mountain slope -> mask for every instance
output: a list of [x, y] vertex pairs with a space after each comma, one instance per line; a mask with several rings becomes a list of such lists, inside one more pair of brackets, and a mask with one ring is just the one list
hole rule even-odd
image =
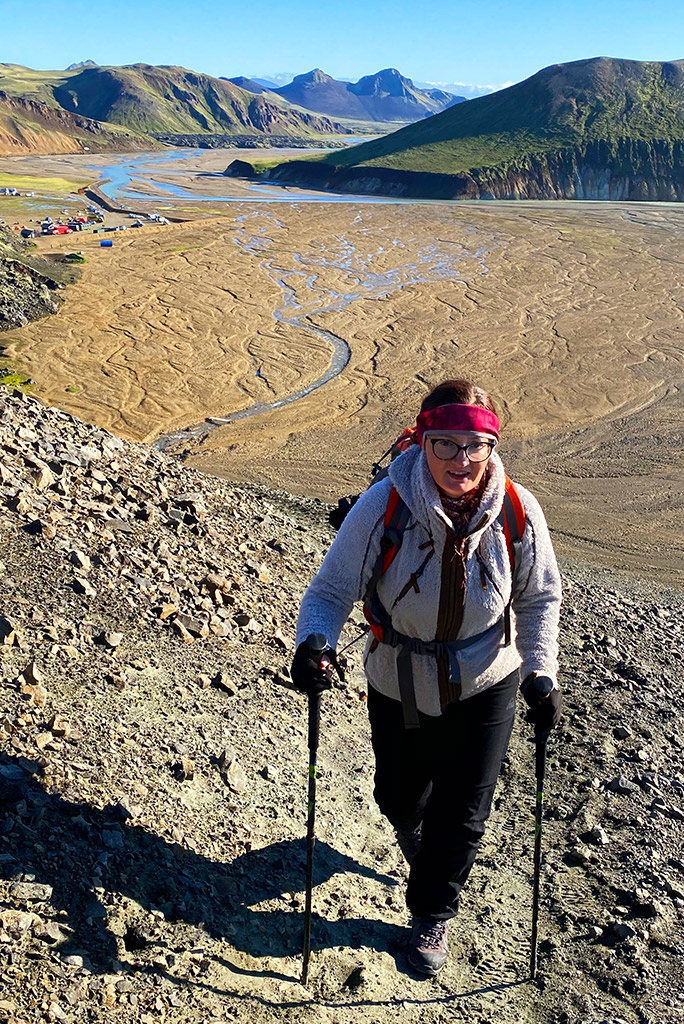
[[55, 105], [28, 97], [10, 95], [0, 88], [0, 156], [25, 155], [31, 153], [78, 153], [86, 150], [99, 151], [127, 151], [155, 148], [157, 144], [150, 138], [118, 126], [101, 122], [65, 111]]
[[[306, 699], [285, 688], [299, 598], [332, 538], [321, 504], [256, 487], [237, 487], [17, 393], [0, 390], [2, 618], [0, 931], [3, 954], [5, 1020], [35, 1020], [36, 992], [49, 992], [52, 1020], [122, 1023], [160, 1020], [198, 1024], [218, 1018], [244, 1024], [299, 1024], [303, 1019], [365, 1024], [445, 1020], [441, 1008], [425, 1013], [426, 983], [409, 972], [403, 950], [408, 922], [403, 897], [407, 874], [390, 828], [373, 803], [372, 757], [359, 646], [347, 652], [346, 684], [324, 695], [320, 751], [312, 968], [308, 990], [299, 987], [305, 880]], [[681, 1019], [682, 743], [680, 735], [682, 596], [581, 566], [563, 565], [566, 602], [561, 623], [565, 717], [549, 743], [543, 838], [539, 985], [530, 1017], [530, 986], [525, 984], [530, 920], [534, 778], [530, 726], [518, 715], [492, 814], [463, 904], [451, 928], [452, 953], [431, 998], [447, 1002], [457, 993], [463, 1020], [482, 1021], [483, 991], [498, 1024], [552, 1024], [611, 1019], [672, 1024]], [[360, 614], [355, 612], [344, 639], [356, 636]]]
[[[412, 186], [419, 194], [472, 197], [589, 197], [581, 179], [586, 175], [597, 198], [684, 198], [679, 146], [684, 145], [684, 61], [660, 63], [631, 61], [601, 57], [548, 67], [520, 84], [454, 107], [434, 117], [377, 140], [323, 158], [314, 173], [317, 183], [336, 174], [340, 180], [377, 170], [380, 192], [389, 181], [395, 191]], [[281, 178], [288, 173], [279, 171], [273, 175]]]
[[336, 80], [319, 69], [295, 77], [291, 83], [277, 90], [278, 94], [292, 103], [331, 116], [383, 122], [390, 121], [413, 121], [435, 113], [464, 99], [438, 90], [421, 90], [415, 87], [411, 80], [404, 77], [395, 69], [390, 68], [362, 78], [355, 84]]
[[264, 86], [256, 80], [243, 76], [236, 76], [236, 77], [225, 79], [222, 77], [221, 79], [229, 82], [239, 88], [259, 95], [265, 93], [273, 93], [273, 88]]

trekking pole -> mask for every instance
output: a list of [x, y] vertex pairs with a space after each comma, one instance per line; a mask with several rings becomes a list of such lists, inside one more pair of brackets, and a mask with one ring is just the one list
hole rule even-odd
[[[316, 779], [317, 773], [317, 752], [319, 740], [320, 712], [322, 693], [308, 694], [308, 738], [309, 760], [308, 785], [307, 842], [306, 886], [303, 946], [303, 958], [301, 984], [307, 986], [310, 954], [314, 850], [315, 842]], [[324, 670], [331, 662], [322, 655], [328, 646], [326, 637], [321, 634], [310, 634], [305, 641], [308, 648], [315, 654], [319, 655], [319, 667]]]
[[[533, 883], [532, 930], [531, 943], [530, 968], [531, 980], [535, 980], [537, 964], [537, 944], [541, 865], [541, 850], [546, 750], [547, 741], [551, 730], [535, 728], [535, 763], [536, 785], [535, 822], [534, 870]], [[548, 695], [552, 686], [551, 681], [543, 677], [539, 681], [538, 692]]]
[[354, 639], [349, 642], [342, 648], [336, 653], [338, 658], [350, 648], [356, 644], [359, 640], [367, 636], [370, 628], [369, 626], [365, 626], [362, 630]]

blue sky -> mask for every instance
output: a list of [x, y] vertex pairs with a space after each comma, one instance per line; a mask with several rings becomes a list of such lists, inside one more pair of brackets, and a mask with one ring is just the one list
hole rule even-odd
[[215, 75], [301, 73], [318, 65], [335, 77], [353, 79], [391, 65], [407, 76], [423, 82], [461, 84], [466, 95], [476, 86], [489, 89], [523, 79], [548, 64], [601, 55], [647, 60], [684, 59], [684, 3], [665, 0], [651, 6], [643, 0], [577, 0], [571, 5], [523, 0], [515, 4], [492, 0], [485, 5], [457, 0], [429, 0], [424, 4], [387, 0], [292, 0], [242, 0], [164, 0], [101, 0], [96, 5], [90, 0], [0, 0], [0, 61], [42, 68], [59, 68], [88, 57], [102, 64], [134, 63], [176, 64]]

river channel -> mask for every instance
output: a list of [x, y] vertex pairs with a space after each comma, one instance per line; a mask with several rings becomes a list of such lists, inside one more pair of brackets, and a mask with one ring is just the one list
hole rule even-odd
[[[158, 153], [153, 152], [136, 155], [126, 155], [111, 164], [88, 164], [88, 169], [97, 173], [102, 180], [100, 191], [109, 198], [122, 203], [162, 200], [180, 200], [199, 203], [239, 203], [248, 201], [321, 203], [319, 202], [378, 204], [397, 203], [392, 197], [353, 195], [304, 191], [281, 186], [240, 181], [239, 190], [223, 193], [203, 192], [196, 185], [198, 173], [209, 183], [220, 181], [233, 183], [235, 179], [226, 178], [221, 172], [199, 172], [195, 162], [209, 153], [204, 149], [179, 149], [172, 152]], [[196, 186], [192, 188], [162, 180], [159, 176], [162, 172], [195, 181]], [[241, 151], [226, 151], [225, 166], [238, 156]], [[140, 189], [142, 183], [152, 185], [157, 194], [153, 195]], [[260, 155], [264, 158], [275, 151], [263, 151]], [[319, 150], [307, 149], [303, 153], [314, 154]], [[196, 166], [181, 166], [194, 162]]]
[[[345, 339], [313, 323], [310, 316], [342, 311], [361, 298], [382, 298], [410, 285], [463, 278], [464, 260], [476, 260], [480, 273], [487, 274], [486, 253], [482, 248], [450, 245], [451, 252], [444, 251], [436, 244], [426, 245], [408, 255], [406, 244], [394, 237], [387, 246], [378, 245], [375, 250], [364, 255], [343, 235], [333, 236], [325, 248], [317, 253], [293, 254], [294, 267], [285, 268], [273, 250], [275, 244], [263, 224], [255, 231], [250, 231], [250, 222], [256, 218], [263, 223], [264, 217], [276, 230], [285, 226], [274, 214], [260, 212], [246, 212], [237, 218], [240, 227], [235, 239], [237, 246], [261, 260], [259, 264], [281, 291], [281, 301], [274, 313], [274, 321], [298, 327], [326, 341], [332, 349], [331, 360], [325, 372], [307, 386], [271, 402], [258, 402], [242, 410], [208, 418], [199, 423], [163, 436], [155, 442], [156, 449], [172, 453], [191, 441], [201, 441], [213, 431], [229, 423], [275, 410], [292, 403], [320, 388], [342, 372], [350, 360], [351, 351]], [[332, 269], [343, 274], [349, 287], [342, 291], [334, 291], [321, 284], [320, 271]], [[379, 271], [372, 261], [389, 250], [395, 257], [391, 270]], [[299, 302], [300, 289], [306, 296], [306, 302]]]

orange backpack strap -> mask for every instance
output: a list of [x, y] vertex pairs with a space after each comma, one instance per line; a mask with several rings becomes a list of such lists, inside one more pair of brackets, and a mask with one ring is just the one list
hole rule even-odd
[[377, 638], [382, 641], [382, 610], [376, 600], [376, 591], [379, 580], [390, 566], [401, 546], [405, 529], [410, 517], [410, 511], [393, 486], [389, 496], [383, 523], [383, 533], [380, 544], [380, 551], [364, 596], [364, 614]]
[[521, 499], [515, 486], [507, 475], [505, 481], [505, 492], [500, 519], [503, 527], [512, 575], [515, 576], [516, 563], [520, 562], [518, 556], [526, 523], [526, 513]]
[[505, 610], [505, 635], [504, 642], [507, 646], [511, 638], [510, 613], [510, 604], [516, 592], [521, 561], [522, 539], [526, 524], [526, 515], [523, 503], [513, 482], [506, 475], [505, 482], [505, 494], [499, 520], [502, 526], [508, 554], [511, 572], [511, 598]]

